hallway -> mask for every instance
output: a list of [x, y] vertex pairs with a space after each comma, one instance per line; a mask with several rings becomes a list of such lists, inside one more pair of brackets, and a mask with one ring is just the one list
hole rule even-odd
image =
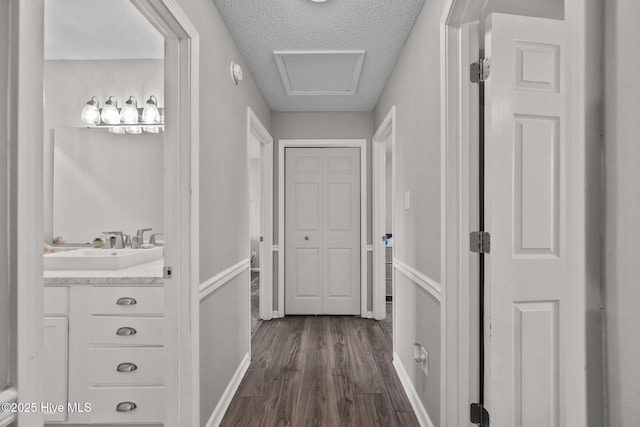
[[305, 426], [417, 426], [418, 422], [392, 364], [392, 351], [391, 338], [384, 330], [380, 322], [355, 317], [337, 316], [290, 316], [262, 323], [257, 329], [252, 340], [252, 362], [220, 426], [269, 426], [282, 425]]

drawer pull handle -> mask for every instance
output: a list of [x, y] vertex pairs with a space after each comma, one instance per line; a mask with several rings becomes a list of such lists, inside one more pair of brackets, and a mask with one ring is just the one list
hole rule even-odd
[[135, 328], [129, 327], [121, 327], [117, 330], [116, 335], [122, 336], [126, 336], [135, 335], [137, 332]]
[[133, 305], [137, 304], [137, 300], [135, 298], [129, 297], [122, 297], [118, 299], [116, 303], [118, 305], [123, 305], [127, 306], [129, 305]]
[[134, 363], [120, 363], [117, 367], [117, 372], [132, 372], [138, 369], [137, 365]]
[[129, 412], [134, 410], [138, 407], [137, 406], [134, 402], [126, 401], [125, 402], [121, 402], [117, 404], [116, 409], [117, 412]]

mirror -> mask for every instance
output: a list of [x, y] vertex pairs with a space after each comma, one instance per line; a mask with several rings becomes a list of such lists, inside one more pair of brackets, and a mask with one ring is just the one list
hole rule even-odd
[[118, 135], [110, 133], [105, 129], [67, 128], [55, 128], [53, 134], [53, 235], [63, 237], [67, 243], [81, 243], [90, 242], [104, 231], [122, 231], [127, 234], [134, 234], [138, 228], [153, 228], [154, 232], [163, 231], [163, 134]]

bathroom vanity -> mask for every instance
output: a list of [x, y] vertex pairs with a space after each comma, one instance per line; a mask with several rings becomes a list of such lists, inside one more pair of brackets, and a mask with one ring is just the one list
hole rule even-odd
[[162, 277], [163, 259], [158, 259], [126, 268], [113, 270], [69, 270], [45, 271], [44, 350], [45, 357], [44, 378], [44, 402], [53, 404], [45, 411], [45, 422], [53, 424], [112, 424], [163, 423], [165, 410], [165, 373], [168, 369], [165, 330], [165, 291]]

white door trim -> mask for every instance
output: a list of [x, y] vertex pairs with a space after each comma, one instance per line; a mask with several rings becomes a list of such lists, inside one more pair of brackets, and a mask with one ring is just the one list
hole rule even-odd
[[[250, 107], [247, 107], [247, 153], [249, 153], [249, 146], [252, 135], [260, 144], [260, 199], [260, 214], [261, 234], [263, 238], [260, 253], [259, 317], [264, 320], [271, 320], [273, 316], [273, 210], [273, 138]], [[250, 181], [249, 154], [247, 154], [247, 169], [248, 185], [251, 185]], [[251, 254], [251, 243], [249, 238], [248, 254]], [[246, 194], [250, 195], [250, 186]]]
[[165, 425], [193, 425], [199, 423], [199, 237], [199, 35], [175, 0], [130, 0], [165, 38], [165, 97], [168, 113], [165, 119], [165, 141], [178, 141], [178, 144], [165, 144], [165, 224], [170, 224], [165, 232], [165, 240], [169, 243], [165, 249], [165, 262], [174, 268], [174, 284], [170, 278], [165, 285], [166, 302], [167, 336], [178, 338], [168, 340], [166, 344], [169, 349], [167, 363]]
[[[42, 244], [43, 238], [43, 61], [44, 54], [43, 35], [44, 6], [42, 0], [27, 0], [11, 3], [11, 21], [17, 24], [11, 26], [11, 42], [10, 103], [7, 110], [16, 112], [10, 118], [11, 145], [17, 162], [17, 168], [10, 178], [11, 192], [15, 191], [16, 195], [10, 202], [10, 221], [18, 227], [14, 235], [10, 234], [10, 255], [16, 254], [16, 258], [11, 265], [10, 281], [16, 280], [17, 298], [17, 370], [15, 378], [18, 402], [41, 402], [43, 394], [42, 384], [43, 358], [43, 302], [44, 298]], [[28, 413], [18, 411], [16, 422], [20, 425], [43, 425], [42, 412]]]
[[[396, 107], [392, 106], [373, 137], [372, 174], [375, 182], [380, 182], [381, 186], [372, 184], [373, 200], [374, 201], [372, 214], [373, 228], [372, 249], [374, 253], [372, 259], [373, 283], [373, 317], [377, 320], [386, 319], [386, 277], [377, 273], [386, 267], [378, 265], [385, 258], [385, 254], [379, 255], [376, 250], [384, 250], [384, 245], [380, 244], [382, 235], [385, 231], [386, 209], [384, 205], [380, 205], [375, 201], [381, 199], [386, 201], [386, 189], [385, 180], [379, 181], [375, 177], [386, 177], [386, 143], [390, 140], [392, 161], [392, 183], [396, 182], [395, 161], [395, 135]], [[395, 230], [394, 209], [391, 208], [391, 219], [392, 229]], [[394, 230], [393, 238], [394, 244], [398, 241]], [[396, 206], [395, 199], [391, 201], [391, 206]], [[395, 258], [395, 251], [392, 246], [392, 252]], [[383, 211], [379, 212], [382, 206]], [[394, 194], [392, 190], [392, 199]]]
[[278, 156], [279, 160], [278, 165], [278, 244], [279, 253], [278, 260], [278, 308], [273, 317], [284, 317], [284, 295], [285, 289], [284, 285], [285, 265], [284, 261], [285, 247], [285, 217], [284, 213], [285, 205], [284, 195], [285, 189], [285, 148], [359, 148], [361, 166], [360, 170], [361, 200], [360, 206], [361, 212], [361, 316], [368, 318], [373, 316], [367, 309], [368, 294], [367, 289], [367, 168], [366, 139], [279, 139]]

